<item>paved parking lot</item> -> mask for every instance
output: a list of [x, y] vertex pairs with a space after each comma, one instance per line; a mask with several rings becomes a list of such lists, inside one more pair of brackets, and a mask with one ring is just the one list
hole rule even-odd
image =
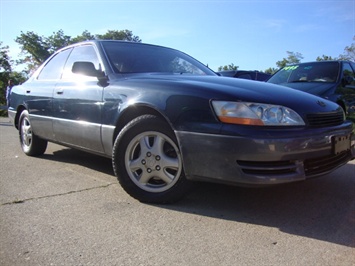
[[44, 156], [37, 158], [26, 157], [20, 149], [17, 131], [9, 123], [7, 118], [0, 118], [0, 266], [30, 265], [323, 265], [355, 265], [355, 161], [351, 162], [329, 175], [305, 182], [269, 188], [251, 189], [201, 183], [183, 200], [173, 205], [153, 205], [143, 204], [129, 197], [120, 187], [113, 173], [110, 160], [53, 144], [50, 144]]

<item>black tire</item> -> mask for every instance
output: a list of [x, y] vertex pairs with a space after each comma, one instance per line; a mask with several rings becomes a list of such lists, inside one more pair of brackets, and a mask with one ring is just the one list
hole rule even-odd
[[142, 202], [153, 203], [171, 203], [180, 199], [186, 194], [190, 187], [190, 182], [186, 180], [184, 173], [182, 159], [175, 135], [169, 126], [161, 119], [153, 115], [143, 115], [133, 120], [126, 125], [116, 138], [113, 149], [113, 166], [115, 174], [124, 190], [133, 197]]
[[19, 120], [19, 135], [21, 147], [24, 153], [29, 156], [38, 156], [42, 155], [45, 151], [47, 147], [47, 141], [40, 138], [34, 134], [32, 130], [32, 126], [30, 121], [28, 112], [29, 111], [25, 110], [21, 113]]

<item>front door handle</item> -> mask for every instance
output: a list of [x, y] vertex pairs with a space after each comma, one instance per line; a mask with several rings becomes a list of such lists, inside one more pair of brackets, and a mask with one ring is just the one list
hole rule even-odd
[[56, 93], [60, 95], [64, 93], [64, 90], [62, 89], [56, 89]]

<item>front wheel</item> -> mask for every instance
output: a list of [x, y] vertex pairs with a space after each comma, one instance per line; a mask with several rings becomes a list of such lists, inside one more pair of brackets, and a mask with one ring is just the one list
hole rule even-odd
[[29, 117], [28, 111], [24, 110], [21, 114], [19, 120], [19, 135], [21, 147], [24, 153], [29, 156], [38, 156], [42, 155], [45, 151], [47, 147], [47, 141], [42, 139], [35, 135], [32, 129], [32, 126]]
[[157, 203], [168, 203], [176, 201], [183, 197], [190, 186], [184, 175], [182, 159], [175, 135], [168, 125], [158, 117], [151, 115], [143, 115], [133, 120], [127, 124], [117, 137], [113, 149], [113, 167], [116, 175], [120, 183], [127, 193], [142, 202]]

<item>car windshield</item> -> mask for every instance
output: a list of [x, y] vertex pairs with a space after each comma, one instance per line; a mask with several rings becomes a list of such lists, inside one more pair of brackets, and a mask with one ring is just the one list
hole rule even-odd
[[215, 75], [215, 73], [201, 63], [189, 56], [176, 50], [162, 47], [135, 43], [113, 42], [108, 41], [102, 43], [108, 57], [116, 73], [121, 73], [125, 74], [132, 73], [167, 73], [182, 74], [205, 75]]
[[308, 63], [286, 66], [276, 73], [270, 78], [268, 82], [278, 84], [284, 83], [307, 82], [315, 82], [332, 83], [337, 81], [339, 73], [339, 68], [340, 64], [337, 62], [311, 62], [313, 63]]

